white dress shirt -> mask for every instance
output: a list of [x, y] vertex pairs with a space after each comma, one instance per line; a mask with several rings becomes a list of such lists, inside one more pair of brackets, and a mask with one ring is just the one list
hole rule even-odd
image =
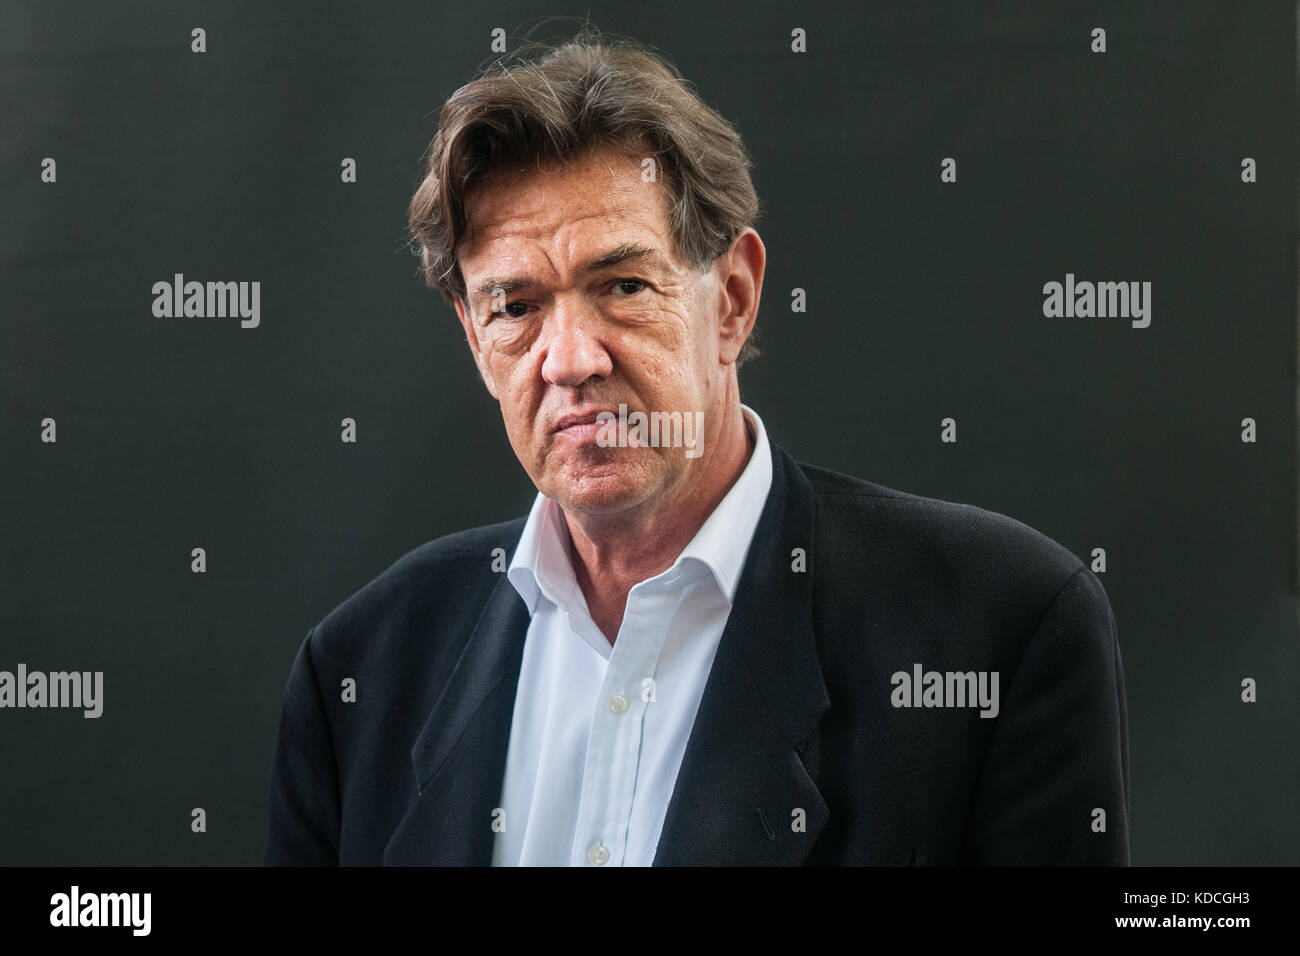
[[679, 768], [757, 523], [771, 487], [772, 471], [768, 440], [760, 417], [743, 403], [741, 408], [757, 443], [743, 472], [669, 569], [632, 587], [613, 646], [592, 620], [569, 559], [569, 532], [558, 503], [538, 493], [507, 574], [531, 613], [517, 688], [492, 860], [492, 865], [651, 865]]

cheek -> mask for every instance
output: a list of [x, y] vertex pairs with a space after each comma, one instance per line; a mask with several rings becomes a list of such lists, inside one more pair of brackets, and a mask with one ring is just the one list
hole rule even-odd
[[632, 388], [635, 394], [654, 410], [675, 410], [696, 393], [696, 383], [701, 374], [701, 359], [706, 342], [689, 323], [688, 319], [677, 313], [661, 313], [654, 322], [635, 332], [622, 336], [615, 352], [616, 376], [624, 379]]
[[493, 347], [501, 356], [513, 361], [524, 357], [535, 340], [538, 331], [534, 322], [519, 322], [509, 326], [498, 326], [493, 336]]
[[636, 371], [628, 376], [636, 393], [649, 411], [685, 411], [697, 404], [699, 371], [697, 358], [693, 353], [694, 343], [682, 342], [672, 349], [657, 347], [639, 356]]
[[540, 404], [540, 379], [525, 357], [518, 358], [508, 357], [498, 353], [493, 357], [492, 371], [497, 387], [497, 398], [513, 441], [528, 443], [534, 441], [533, 429], [537, 422], [536, 414]]
[[680, 318], [673, 332], [672, 340], [664, 351], [665, 359], [661, 364], [659, 374], [666, 385], [670, 383], [676, 391], [691, 394], [701, 388], [707, 388], [706, 380], [717, 357], [716, 335], [709, 326], [708, 312], [702, 299], [695, 303], [696, 309], [689, 318]]
[[518, 389], [519, 369], [520, 363], [517, 359], [502, 351], [498, 342], [492, 341], [483, 344], [483, 358], [484, 364], [497, 389], [497, 398], [505, 407], [509, 401], [509, 397]]

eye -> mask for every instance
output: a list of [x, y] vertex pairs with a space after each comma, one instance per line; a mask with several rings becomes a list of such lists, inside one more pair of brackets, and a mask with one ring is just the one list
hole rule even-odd
[[520, 301], [506, 303], [503, 310], [490, 312], [490, 318], [495, 318], [499, 317], [503, 318], [514, 319], [522, 318], [528, 311], [527, 303]]
[[[614, 281], [613, 289], [622, 289], [621, 295], [625, 296], [629, 295], [633, 295], [647, 287], [648, 283], [643, 280], [635, 278], [625, 278]], [[634, 287], [629, 291], [625, 287], [630, 285]]]

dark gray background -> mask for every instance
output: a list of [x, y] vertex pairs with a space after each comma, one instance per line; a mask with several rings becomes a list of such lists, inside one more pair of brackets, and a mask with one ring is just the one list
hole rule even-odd
[[[291, 657], [309, 627], [407, 550], [446, 532], [523, 515], [534, 492], [474, 371], [451, 307], [421, 285], [404, 242], [405, 212], [441, 102], [487, 58], [493, 26], [518, 37], [538, 14], [577, 16], [661, 48], [740, 131], [754, 156], [769, 265], [759, 325], [763, 355], [741, 371], [742, 395], [795, 457], [912, 492], [976, 504], [1030, 523], [1085, 558], [1101, 545], [1129, 683], [1133, 862], [1144, 864], [1300, 863], [1296, 567], [1296, 9], [1287, 2], [871, 5], [689, 3], [352, 3], [20, 3], [0, 7], [0, 286], [4, 412], [0, 430], [0, 669], [104, 670], [104, 717], [87, 721], [76, 711], [0, 710], [0, 864], [260, 863], [269, 761]], [[1152, 327], [1133, 330], [1125, 319], [1044, 319], [1041, 286], [1069, 272], [1081, 279], [1153, 281]], [[262, 326], [243, 330], [235, 319], [155, 319], [150, 286], [178, 272], [194, 279], [262, 282]], [[942, 157], [958, 158], [958, 184], [938, 182]], [[958, 444], [939, 443], [942, 417], [958, 419]], [[359, 444], [338, 441], [343, 416], [358, 420]], [[809, 53], [789, 53], [791, 28], [808, 30]], [[1107, 28], [1109, 53], [1089, 52], [1092, 27]], [[190, 548], [207, 548], [208, 573], [190, 573]], [[38, 441], [43, 417], [58, 419], [58, 444]], [[1244, 676], [1259, 680], [1259, 703], [1239, 702]], [[1243, 156], [1259, 161], [1259, 183], [1239, 181]], [[189, 52], [191, 27], [207, 29], [208, 53]], [[358, 159], [359, 182], [340, 183], [342, 157]], [[58, 159], [58, 184], [39, 181], [44, 156]], [[1239, 441], [1244, 416], [1258, 420], [1258, 444]], [[808, 290], [809, 312], [789, 312], [794, 286]], [[208, 833], [190, 832], [191, 808], [207, 809]]]

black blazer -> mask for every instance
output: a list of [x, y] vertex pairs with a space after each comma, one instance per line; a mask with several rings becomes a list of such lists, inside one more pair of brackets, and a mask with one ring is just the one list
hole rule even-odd
[[[1099, 579], [1065, 548], [1016, 520], [967, 505], [912, 495], [796, 462], [774, 443], [772, 486], [757, 528], [669, 803], [654, 865], [945, 864], [1128, 864], [1127, 706], [1114, 618]], [[299, 648], [288, 682], [271, 773], [267, 864], [489, 865], [528, 612], [493, 556], [512, 555], [525, 521], [519, 520], [445, 536], [411, 551], [312, 628]], [[891, 674], [924, 671], [999, 672], [998, 716], [983, 719], [977, 707], [900, 707]], [[355, 680], [355, 701], [343, 700], [348, 678]]]

